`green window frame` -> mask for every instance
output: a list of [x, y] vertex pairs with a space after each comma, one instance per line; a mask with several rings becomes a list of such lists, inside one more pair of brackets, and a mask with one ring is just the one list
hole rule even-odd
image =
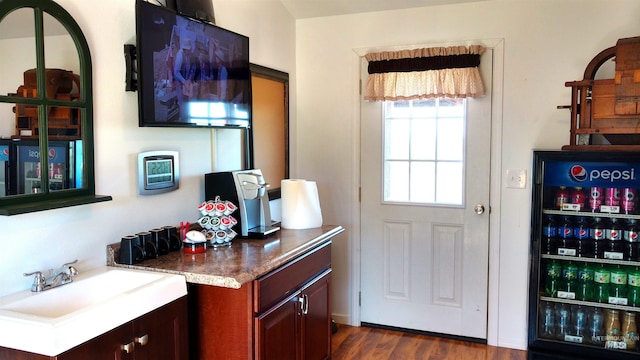
[[[9, 95], [0, 95], [0, 103], [24, 104], [38, 107], [38, 128], [43, 129], [48, 129], [47, 108], [55, 106], [77, 109], [80, 115], [83, 160], [82, 171], [81, 187], [59, 191], [49, 191], [47, 184], [48, 180], [46, 176], [41, 176], [45, 191], [35, 194], [12, 195], [0, 198], [0, 215], [12, 215], [106, 201], [112, 200], [111, 196], [95, 195], [94, 146], [93, 121], [92, 78], [92, 64], [88, 44], [81, 29], [71, 15], [64, 9], [53, 1], [47, 0], [0, 0], [0, 22], [14, 11], [21, 9], [32, 9], [34, 14], [35, 36], [37, 92], [36, 97], [31, 98]], [[79, 72], [80, 94], [79, 99], [73, 101], [47, 98], [45, 89], [45, 38], [43, 20], [45, 14], [55, 18], [68, 32], [76, 47], [79, 58], [80, 74]], [[40, 131], [38, 135], [40, 154], [47, 154], [49, 143], [48, 131]], [[40, 156], [41, 168], [48, 169], [48, 156]]]

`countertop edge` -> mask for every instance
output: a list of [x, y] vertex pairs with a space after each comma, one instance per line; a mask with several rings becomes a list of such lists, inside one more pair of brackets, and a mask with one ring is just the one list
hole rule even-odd
[[339, 225], [324, 232], [320, 235], [305, 242], [299, 246], [283, 254], [273, 261], [257, 264], [253, 267], [251, 272], [245, 272], [239, 273], [233, 276], [222, 276], [214, 274], [195, 273], [176, 270], [155, 268], [146, 266], [119, 264], [115, 262], [115, 248], [119, 247], [118, 243], [107, 245], [107, 266], [175, 274], [184, 276], [187, 283], [195, 284], [216, 286], [235, 289], [239, 289], [245, 284], [250, 282], [291, 260], [301, 254], [344, 232], [345, 228]]

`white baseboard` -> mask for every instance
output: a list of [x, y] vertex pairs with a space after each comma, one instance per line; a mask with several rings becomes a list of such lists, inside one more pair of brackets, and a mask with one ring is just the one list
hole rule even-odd
[[342, 314], [332, 313], [332, 318], [336, 323], [354, 326], [358, 326], [361, 324], [353, 324], [352, 325], [350, 316], [346, 314]]

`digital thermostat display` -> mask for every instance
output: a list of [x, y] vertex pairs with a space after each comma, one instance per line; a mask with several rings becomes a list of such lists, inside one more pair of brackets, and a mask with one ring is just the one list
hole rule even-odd
[[172, 151], [151, 151], [138, 154], [139, 184], [139, 190], [140, 194], [145, 195], [161, 193], [176, 190], [179, 186], [179, 163], [178, 152]]

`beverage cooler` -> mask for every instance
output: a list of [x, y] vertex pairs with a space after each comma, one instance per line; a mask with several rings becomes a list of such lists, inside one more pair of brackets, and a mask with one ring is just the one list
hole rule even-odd
[[10, 140], [0, 142], [0, 192], [0, 196], [36, 193], [42, 192], [42, 175], [47, 176], [50, 191], [57, 191], [65, 189], [81, 187], [81, 176], [75, 176], [81, 172], [82, 160], [82, 148], [80, 140], [50, 141], [47, 154], [48, 158], [48, 168], [43, 170], [41, 166], [39, 145], [37, 140]]
[[8, 175], [9, 169], [9, 142], [0, 140], [0, 197], [6, 196], [9, 192], [9, 185], [8, 181], [9, 173]]
[[638, 359], [640, 344], [636, 322], [640, 316], [640, 206], [636, 199], [640, 194], [640, 152], [533, 151], [533, 182], [529, 308], [529, 359]]

